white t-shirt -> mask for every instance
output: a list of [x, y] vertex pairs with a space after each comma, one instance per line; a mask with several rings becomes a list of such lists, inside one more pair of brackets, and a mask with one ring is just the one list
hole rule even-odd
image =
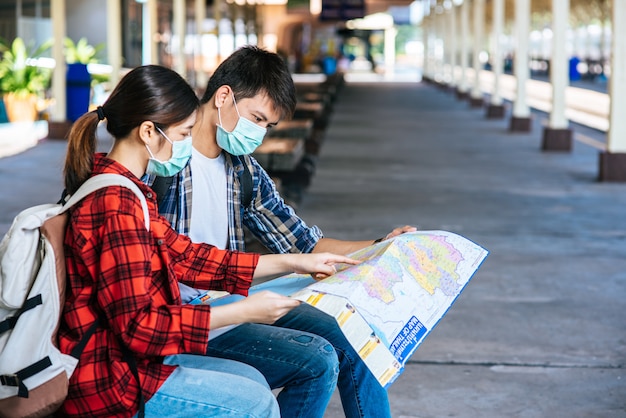
[[192, 202], [190, 226], [190, 237], [193, 242], [203, 242], [211, 244], [221, 249], [227, 248], [228, 244], [227, 184], [225, 160], [222, 154], [214, 159], [205, 157], [193, 147], [191, 160], [192, 182]]

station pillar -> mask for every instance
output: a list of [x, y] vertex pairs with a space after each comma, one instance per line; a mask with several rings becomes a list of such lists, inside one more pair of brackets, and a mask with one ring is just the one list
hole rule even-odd
[[529, 48], [530, 10], [530, 0], [515, 0], [515, 28], [517, 47], [516, 45], [514, 60], [514, 74], [517, 80], [516, 93], [516, 97], [513, 104], [512, 116], [510, 122], [510, 130], [516, 132], [529, 132], [531, 129], [530, 109], [527, 103], [526, 83], [529, 78], [528, 52]]
[[491, 94], [490, 102], [487, 109], [486, 117], [496, 119], [504, 118], [505, 109], [500, 91], [500, 81], [503, 70], [503, 63], [501, 39], [502, 38], [504, 23], [504, 0], [493, 0], [493, 19], [492, 42], [492, 62], [491, 62], [494, 79], [493, 88]]
[[569, 0], [552, 0], [552, 14], [553, 18], [552, 27], [553, 36], [552, 41], [552, 51], [550, 65], [550, 80], [552, 87], [552, 108], [548, 124], [543, 130], [542, 151], [572, 151], [572, 132], [565, 114], [566, 105], [565, 100], [565, 93], [569, 83], [569, 61], [564, 47], [566, 43], [569, 14]]
[[612, 21], [611, 74], [609, 82], [610, 106], [610, 125], [607, 137], [607, 150], [600, 154], [599, 181], [613, 181], [626, 182], [626, 97], [623, 93], [626, 89], [626, 25], [622, 25], [626, 20], [626, 2], [619, 0], [612, 0]]

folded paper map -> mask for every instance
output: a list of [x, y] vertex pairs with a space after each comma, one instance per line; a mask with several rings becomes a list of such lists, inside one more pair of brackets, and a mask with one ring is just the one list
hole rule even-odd
[[[317, 282], [308, 275], [292, 274], [251, 287], [250, 294], [261, 290], [269, 290], [301, 300], [334, 317], [349, 341], [381, 384], [386, 389], [402, 372], [406, 362], [455, 301], [488, 254], [487, 250], [460, 235], [444, 231], [418, 231], [411, 233], [406, 233], [355, 252], [349, 256], [362, 261], [357, 265], [338, 264], [336, 274]], [[230, 295], [211, 303], [229, 303]]]

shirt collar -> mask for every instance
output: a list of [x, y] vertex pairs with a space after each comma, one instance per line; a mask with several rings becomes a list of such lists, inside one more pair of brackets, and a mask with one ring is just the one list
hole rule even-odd
[[97, 174], [110, 173], [120, 174], [132, 180], [136, 184], [138, 185], [144, 194], [151, 192], [150, 188], [142, 182], [130, 171], [126, 167], [114, 160], [107, 157], [106, 153], [96, 153], [94, 156], [92, 176]]

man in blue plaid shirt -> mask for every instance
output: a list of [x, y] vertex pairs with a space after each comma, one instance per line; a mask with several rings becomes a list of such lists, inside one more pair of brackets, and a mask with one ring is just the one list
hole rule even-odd
[[[267, 129], [293, 114], [296, 104], [295, 85], [286, 65], [280, 56], [248, 45], [236, 51], [219, 66], [210, 79], [202, 99], [197, 122], [192, 131], [193, 153], [189, 163], [174, 179], [159, 205], [159, 212], [169, 219], [176, 231], [189, 235], [195, 242], [207, 242], [221, 248], [245, 251], [244, 226], [272, 253], [330, 252], [347, 254], [373, 244], [374, 240], [360, 241], [347, 241], [325, 238], [317, 226], [308, 226], [281, 197], [267, 172], [250, 155], [262, 141]], [[211, 340], [208, 354], [240, 361], [252, 365], [262, 372], [272, 388], [278, 388], [290, 372], [288, 367], [281, 369], [260, 354], [278, 344], [295, 344], [287, 336], [281, 341], [280, 328], [310, 332], [326, 338], [336, 350], [340, 363], [338, 387], [346, 417], [391, 417], [387, 393], [351, 346], [332, 317], [303, 303], [271, 326], [248, 324], [233, 329]], [[246, 207], [242, 203], [247, 175], [252, 179], [252, 200]], [[395, 229], [380, 241], [416, 229], [405, 225]], [[187, 300], [197, 297], [199, 290], [186, 289]], [[290, 409], [281, 404], [281, 412]], [[154, 178], [144, 180], [150, 185]]]

